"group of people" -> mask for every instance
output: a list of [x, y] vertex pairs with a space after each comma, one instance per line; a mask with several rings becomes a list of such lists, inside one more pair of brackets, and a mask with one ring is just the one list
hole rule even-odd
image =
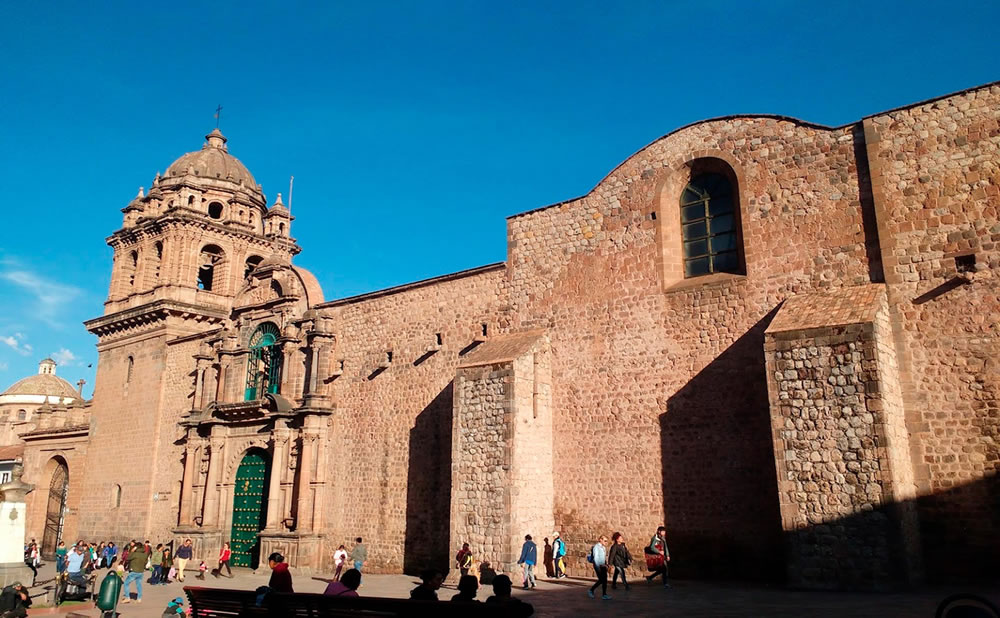
[[[587, 560], [592, 566], [597, 580], [588, 592], [590, 598], [595, 598], [595, 592], [600, 586], [602, 599], [608, 600], [612, 598], [607, 592], [609, 571], [612, 573], [611, 589], [616, 589], [619, 578], [626, 592], [631, 588], [625, 573], [634, 560], [621, 532], [613, 532], [610, 547], [606, 535], [601, 534], [586, 556]], [[661, 576], [664, 588], [670, 588], [667, 565], [670, 556], [666, 541], [666, 527], [660, 526], [644, 550], [647, 570], [651, 573], [645, 577], [648, 582], [652, 582]], [[565, 563], [566, 545], [559, 532], [554, 532], [551, 546], [548, 538], [544, 538], [545, 548], [543, 556], [548, 576], [558, 579], [567, 577]], [[517, 564], [522, 566], [522, 585], [525, 590], [536, 588], [535, 567], [537, 563], [537, 546], [530, 535], [526, 535]], [[472, 561], [472, 555], [467, 542], [456, 556], [456, 564], [463, 576], [467, 574]]]

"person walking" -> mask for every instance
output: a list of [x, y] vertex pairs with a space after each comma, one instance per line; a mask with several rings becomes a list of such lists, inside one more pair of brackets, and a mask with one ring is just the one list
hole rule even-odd
[[558, 579], [567, 577], [565, 570], [564, 558], [567, 552], [566, 544], [561, 538], [560, 533], [557, 531], [553, 533], [553, 553], [555, 577]]
[[177, 573], [177, 581], [184, 582], [184, 571], [188, 561], [192, 559], [193, 553], [192, 539], [187, 538], [177, 550], [175, 554], [175, 566]]
[[468, 575], [473, 562], [473, 556], [468, 543], [463, 543], [463, 547], [456, 555], [456, 566], [460, 571], [460, 575], [464, 576]]
[[142, 598], [142, 582], [149, 555], [146, 551], [144, 545], [138, 543], [129, 549], [128, 565], [129, 573], [125, 578], [122, 587], [123, 596], [122, 601], [124, 604], [130, 602], [130, 583], [135, 582], [137, 596], [136, 602], [141, 604]]
[[526, 535], [519, 559], [518, 564], [522, 565], [523, 571], [523, 589], [535, 588], [536, 582], [533, 570], [534, 566], [537, 562], [537, 546], [533, 541], [531, 535]]
[[157, 544], [152, 554], [150, 559], [152, 570], [152, 576], [150, 582], [151, 585], [158, 585], [162, 579], [165, 579], [165, 573], [163, 572], [161, 563], [163, 558], [163, 544]]
[[645, 550], [645, 554], [647, 565], [647, 570], [651, 571], [650, 575], [646, 576], [646, 580], [651, 582], [658, 576], [662, 576], [663, 582], [663, 586], [667, 588], [671, 587], [668, 578], [668, 571], [667, 564], [670, 560], [670, 556], [666, 541], [666, 528], [663, 526], [659, 526], [649, 545]]
[[598, 581], [589, 589], [588, 594], [591, 598], [595, 598], [595, 590], [599, 585], [602, 589], [602, 600], [610, 600], [612, 597], [607, 594], [607, 577], [608, 569], [606, 557], [607, 553], [604, 543], [608, 540], [605, 536], [601, 534], [588, 556], [588, 562], [592, 563]]
[[218, 567], [212, 572], [215, 577], [220, 577], [223, 566], [225, 566], [228, 573], [228, 577], [232, 578], [233, 576], [229, 563], [231, 556], [230, 544], [226, 541], [220, 551]]
[[632, 561], [632, 557], [627, 547], [624, 536], [619, 532], [615, 532], [612, 536], [612, 543], [608, 553], [607, 561], [610, 567], [614, 569], [612, 580], [612, 588], [617, 590], [617, 581], [620, 575], [621, 580], [626, 591], [630, 591], [630, 585], [626, 579], [626, 570]]
[[355, 541], [355, 545], [350, 555], [350, 559], [352, 560], [354, 568], [360, 572], [362, 572], [363, 568], [366, 564], [367, 560], [367, 550], [363, 543], [362, 537], [357, 537]]
[[333, 557], [335, 569], [334, 581], [339, 581], [340, 579], [342, 570], [347, 560], [348, 556], [344, 545], [340, 545], [338, 549], [334, 553]]
[[31, 542], [25, 552], [25, 564], [33, 571], [32, 588], [35, 584], [35, 580], [37, 577], [37, 568], [40, 562], [39, 557], [39, 551], [35, 542]]
[[174, 561], [170, 547], [164, 547], [160, 561], [161, 575], [160, 583], [164, 585], [170, 583], [171, 579], [170, 575], [173, 568]]

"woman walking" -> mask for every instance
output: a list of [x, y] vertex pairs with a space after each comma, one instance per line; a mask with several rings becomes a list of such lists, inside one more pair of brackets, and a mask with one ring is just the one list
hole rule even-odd
[[232, 572], [229, 563], [231, 556], [230, 544], [226, 541], [220, 551], [218, 568], [213, 571], [213, 575], [217, 577], [221, 575], [221, 571], [224, 565], [228, 573], [228, 577], [232, 578]]
[[670, 560], [669, 550], [666, 543], [666, 528], [660, 525], [645, 551], [647, 569], [652, 573], [646, 577], [647, 581], [651, 582], [658, 576], [662, 576], [664, 588], [669, 588], [668, 573], [667, 564]]
[[33, 572], [33, 577], [31, 586], [35, 586], [35, 580], [37, 577], [37, 568], [40, 562], [38, 548], [36, 542], [31, 542], [25, 554], [25, 563]]
[[626, 570], [632, 561], [632, 557], [626, 545], [624, 536], [619, 532], [615, 532], [612, 536], [612, 544], [608, 553], [608, 562], [610, 566], [614, 568], [612, 580], [612, 588], [617, 590], [617, 582], [619, 575], [626, 591], [630, 591], [630, 586], [626, 579]]
[[607, 594], [607, 578], [608, 570], [606, 549], [604, 545], [608, 538], [601, 534], [596, 543], [592, 548], [587, 560], [592, 564], [598, 581], [589, 589], [588, 594], [590, 598], [595, 598], [595, 590], [601, 586], [603, 600], [610, 600], [612, 597]]

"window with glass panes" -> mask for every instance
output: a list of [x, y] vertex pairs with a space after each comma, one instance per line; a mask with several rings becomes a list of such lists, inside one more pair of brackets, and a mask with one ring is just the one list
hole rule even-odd
[[731, 183], [725, 175], [714, 173], [704, 173], [693, 178], [684, 189], [680, 202], [685, 278], [719, 272], [736, 273], [740, 272], [735, 214], [735, 199]]

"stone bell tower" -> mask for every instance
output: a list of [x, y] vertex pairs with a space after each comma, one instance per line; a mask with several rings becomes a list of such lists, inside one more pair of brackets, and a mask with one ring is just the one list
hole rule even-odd
[[175, 523], [180, 490], [176, 473], [182, 457], [176, 443], [179, 417], [191, 407], [190, 377], [198, 344], [190, 339], [226, 325], [236, 295], [263, 259], [275, 256], [288, 260], [300, 250], [290, 235], [291, 215], [279, 199], [269, 210], [261, 187], [246, 167], [228, 151], [227, 139], [217, 128], [207, 135], [201, 149], [182, 156], [154, 178], [148, 193], [142, 187], [123, 210], [123, 226], [106, 240], [114, 252], [110, 288], [103, 316], [86, 322], [88, 330], [98, 336], [99, 359], [93, 406], [92, 440], [110, 446], [114, 456], [90, 458], [87, 471], [70, 471], [71, 487], [82, 481], [80, 534], [92, 538], [111, 536], [118, 538], [164, 534]]

